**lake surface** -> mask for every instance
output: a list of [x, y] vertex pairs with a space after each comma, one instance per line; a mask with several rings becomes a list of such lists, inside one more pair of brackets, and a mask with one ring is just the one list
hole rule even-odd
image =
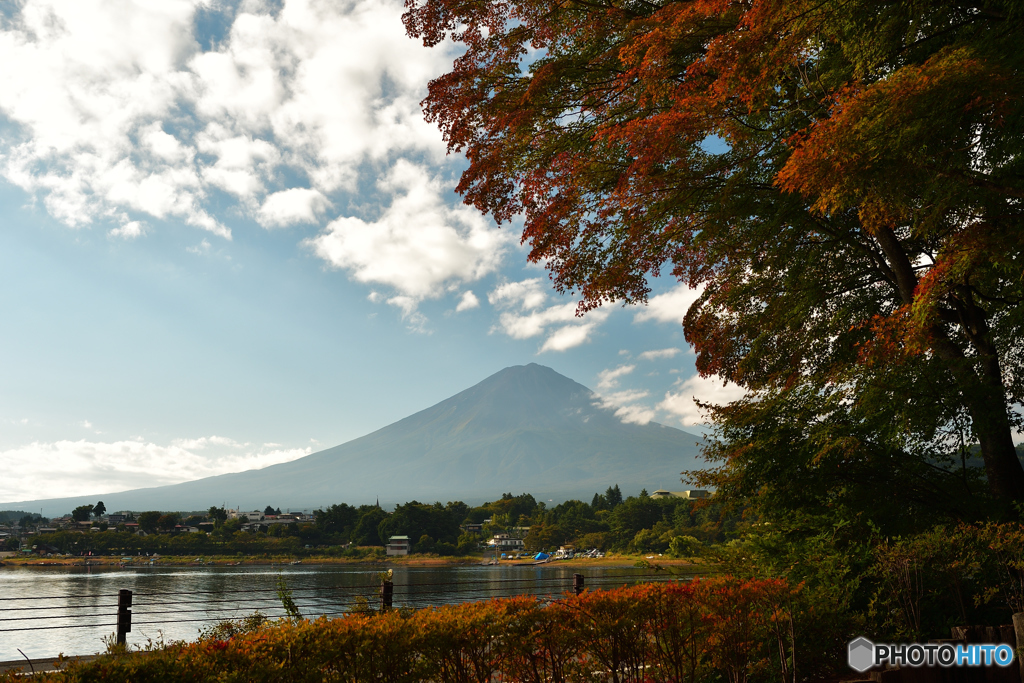
[[[102, 639], [115, 631], [118, 590], [133, 590], [132, 629], [127, 643], [145, 645], [148, 640], [194, 640], [200, 630], [223, 620], [241, 618], [258, 610], [271, 618], [285, 615], [276, 591], [279, 575], [284, 577], [303, 616], [338, 616], [349, 610], [360, 596], [378, 606], [379, 567], [344, 565], [225, 566], [165, 567], [158, 566], [133, 568], [101, 567], [62, 567], [40, 568], [6, 567], [0, 569], [0, 661], [20, 659], [19, 648], [31, 658], [94, 653], [104, 650]], [[582, 573], [587, 588], [610, 588], [643, 581], [675, 578], [647, 570], [628, 568], [578, 568], [543, 565], [533, 567], [483, 566], [407, 567], [394, 568], [394, 606], [415, 608], [523, 594], [558, 598], [571, 589], [573, 573]]]

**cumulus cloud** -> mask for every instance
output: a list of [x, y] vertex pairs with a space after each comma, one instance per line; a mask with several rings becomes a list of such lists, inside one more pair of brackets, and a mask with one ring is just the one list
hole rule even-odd
[[615, 414], [622, 422], [642, 425], [647, 424], [653, 420], [656, 416], [656, 411], [648, 406], [640, 404], [629, 404], [620, 406], [615, 409]]
[[281, 227], [299, 223], [316, 223], [321, 215], [330, 205], [325, 196], [315, 189], [303, 188], [292, 188], [271, 194], [267, 196], [258, 212], [258, 221], [266, 227]]
[[543, 306], [547, 301], [548, 295], [540, 277], [516, 282], [505, 282], [496, 287], [488, 296], [488, 301], [493, 305], [499, 307], [516, 308], [522, 310], [531, 310]]
[[108, 235], [112, 237], [117, 237], [125, 239], [133, 239], [140, 236], [144, 233], [143, 224], [139, 221], [129, 221], [122, 224], [119, 228], [115, 228], [108, 231]]
[[461, 298], [455, 310], [458, 312], [474, 309], [479, 307], [480, 303], [478, 298], [471, 290], [467, 290]]
[[402, 318], [407, 324], [408, 329], [415, 332], [424, 333], [428, 331], [426, 326], [428, 322], [427, 318], [417, 310], [419, 299], [411, 296], [399, 295], [387, 299], [387, 303], [400, 309], [402, 313]]
[[576, 304], [571, 302], [547, 306], [549, 297], [539, 277], [522, 281], [502, 283], [489, 293], [488, 301], [501, 311], [498, 322], [490, 331], [500, 331], [515, 339], [525, 339], [537, 336], [547, 335], [538, 352], [567, 350], [587, 342], [596, 329], [607, 319], [610, 311], [604, 308], [592, 310], [582, 318], [576, 316]]
[[333, 267], [347, 270], [354, 279], [362, 282], [387, 285], [400, 292], [400, 302], [414, 302], [442, 295], [450, 283], [476, 280], [497, 269], [505, 248], [511, 237], [491, 225], [476, 211], [463, 205], [452, 207], [441, 200], [442, 185], [425, 168], [400, 159], [378, 185], [382, 190], [395, 198], [376, 221], [368, 221], [355, 217], [341, 217], [330, 223], [324, 232], [306, 242], [317, 255]]
[[636, 357], [641, 360], [654, 360], [672, 358], [679, 354], [681, 350], [677, 348], [668, 348], [664, 349], [644, 351]]
[[227, 473], [260, 468], [297, 459], [312, 452], [311, 448], [283, 448], [271, 443], [257, 449], [222, 437], [213, 436], [194, 439], [180, 439], [163, 446], [140, 439], [110, 442], [78, 441], [37, 442], [0, 452], [0, 462], [32, 462], [32, 468], [11, 468], [0, 481], [0, 500], [12, 501], [25, 498], [25, 491], [45, 491], [51, 497], [61, 497], [165, 485]]
[[655, 296], [649, 299], [648, 303], [635, 314], [634, 322], [644, 322], [651, 321], [675, 323], [681, 323], [686, 312], [701, 294], [702, 289], [692, 289], [684, 284], [680, 284], [667, 292]]
[[[0, 147], [0, 175], [41, 201], [51, 214], [71, 227], [113, 221], [112, 237], [140, 237], [145, 219], [174, 219], [229, 239], [232, 232], [215, 216], [226, 196], [240, 211], [268, 228], [321, 221], [334, 192], [356, 190], [366, 168], [386, 168], [404, 154], [444, 164], [445, 147], [437, 129], [424, 121], [419, 105], [427, 82], [450, 65], [451, 48], [428, 49], [403, 34], [401, 0], [356, 0], [346, 3], [285, 0], [276, 9], [263, 2], [211, 3], [206, 0], [168, 0], [158, 3], [93, 0], [25, 0], [16, 4], [0, 28], [0, 60], [13, 67], [0, 72], [0, 118], [7, 125]], [[196, 11], [218, 14], [228, 32], [212, 39], [197, 34]], [[370, 269], [360, 260], [354, 266], [361, 277]]]
[[610, 389], [617, 386], [619, 378], [631, 373], [635, 369], [636, 365], [622, 365], [612, 369], [607, 369], [598, 373], [598, 387], [601, 389]]
[[625, 423], [646, 424], [655, 418], [656, 411], [645, 404], [640, 402], [650, 394], [647, 390], [638, 390], [632, 389], [618, 390], [619, 380], [633, 372], [635, 365], [621, 365], [615, 368], [606, 369], [598, 373], [598, 390], [596, 404], [603, 408], [613, 410], [615, 415]]
[[742, 398], [745, 394], [745, 390], [735, 384], [725, 384], [718, 378], [695, 375], [677, 383], [677, 388], [666, 393], [665, 397], [656, 407], [675, 417], [685, 426], [698, 425], [704, 423], [704, 417], [694, 399], [707, 403], [722, 405]]
[[642, 402], [650, 393], [645, 390], [623, 390], [621, 391], [605, 391], [598, 394], [597, 405], [603, 408], [612, 410], [621, 421], [627, 423], [646, 424], [656, 417], [656, 411]]

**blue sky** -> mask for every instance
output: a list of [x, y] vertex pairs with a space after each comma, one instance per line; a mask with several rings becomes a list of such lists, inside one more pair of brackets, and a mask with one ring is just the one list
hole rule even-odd
[[5, 333], [0, 336], [0, 501], [100, 492], [170, 483], [289, 460], [367, 433], [437, 402], [509, 365], [539, 362], [591, 387], [624, 419], [692, 427], [701, 420], [691, 398], [728, 400], [737, 388], [698, 378], [679, 323], [694, 294], [666, 278], [656, 282], [649, 307], [608, 307], [575, 319], [573, 299], [555, 296], [544, 269], [527, 264], [517, 225], [498, 228], [451, 192], [465, 161], [446, 154], [439, 132], [423, 121], [418, 105], [429, 79], [445, 71], [455, 53], [450, 45], [428, 50], [403, 35], [400, 3], [392, 0], [263, 2], [83, 0], [27, 0], [0, 8], [0, 57], [9, 67], [0, 76], [0, 301]]

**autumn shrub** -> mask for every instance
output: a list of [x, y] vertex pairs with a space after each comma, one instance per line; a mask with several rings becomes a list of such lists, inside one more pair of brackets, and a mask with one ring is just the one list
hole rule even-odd
[[340, 681], [479, 683], [498, 681], [570, 683], [604, 680], [620, 683], [695, 683], [725, 678], [731, 682], [793, 680], [793, 614], [800, 593], [783, 581], [720, 577], [688, 583], [666, 582], [602, 591], [588, 591], [546, 604], [528, 596], [438, 607], [415, 612], [399, 610], [353, 614], [338, 619], [253, 621], [244, 628], [209, 631], [196, 643], [175, 643], [143, 653], [120, 652], [86, 663], [69, 665], [63, 672], [42, 676], [37, 680], [133, 682], [178, 681], [271, 683]]
[[1017, 523], [989, 523], [980, 527], [970, 527], [963, 525], [959, 531], [962, 535], [976, 541], [978, 550], [982, 554], [987, 581], [975, 599], [979, 603], [987, 603], [997, 600], [1012, 613], [1024, 612], [1024, 525]]
[[643, 681], [650, 657], [649, 628], [646, 602], [638, 599], [637, 591], [626, 588], [614, 590], [589, 592], [568, 604], [575, 617], [569, 622], [578, 636], [581, 652], [589, 661], [593, 668], [610, 672], [613, 681]]
[[499, 601], [452, 605], [421, 610], [412, 617], [412, 624], [417, 634], [417, 646], [423, 666], [439, 680], [454, 683], [470, 683], [474, 681], [490, 681], [496, 671], [500, 670], [504, 650], [500, 643], [507, 622], [506, 603]]
[[533, 597], [521, 596], [505, 600], [506, 621], [503, 642], [504, 651], [503, 672], [508, 679], [525, 683], [565, 683], [587, 679], [588, 668], [579, 655], [579, 637], [575, 622], [579, 612], [562, 600], [543, 606]]
[[706, 617], [703, 603], [699, 594], [707, 584], [703, 582], [689, 583], [673, 583], [666, 584], [649, 584], [635, 588], [640, 601], [649, 606], [647, 618], [650, 625], [651, 636], [649, 645], [651, 660], [660, 680], [682, 683], [695, 683], [705, 677], [709, 668], [707, 645], [711, 622]]

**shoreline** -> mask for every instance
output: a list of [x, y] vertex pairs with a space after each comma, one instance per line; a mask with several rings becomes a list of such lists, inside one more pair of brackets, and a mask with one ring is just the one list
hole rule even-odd
[[109, 567], [138, 568], [159, 567], [294, 566], [351, 565], [385, 567], [499, 566], [503, 567], [634, 568], [641, 561], [649, 562], [652, 568], [690, 568], [692, 573], [706, 573], [709, 569], [708, 565], [687, 560], [662, 557], [649, 558], [645, 556], [616, 555], [602, 558], [577, 558], [536, 563], [533, 559], [517, 560], [503, 560], [494, 566], [475, 556], [451, 557], [429, 556], [410, 556], [403, 558], [371, 559], [360, 559], [317, 556], [298, 558], [285, 556], [277, 557], [254, 557], [218, 556], [203, 557], [199, 562], [195, 558], [179, 556], [158, 556], [152, 565], [147, 557], [139, 557], [137, 561], [122, 563], [120, 557], [110, 556], [35, 558], [4, 558], [0, 563], [0, 571], [5, 567], [27, 567], [44, 569], [51, 567]]

